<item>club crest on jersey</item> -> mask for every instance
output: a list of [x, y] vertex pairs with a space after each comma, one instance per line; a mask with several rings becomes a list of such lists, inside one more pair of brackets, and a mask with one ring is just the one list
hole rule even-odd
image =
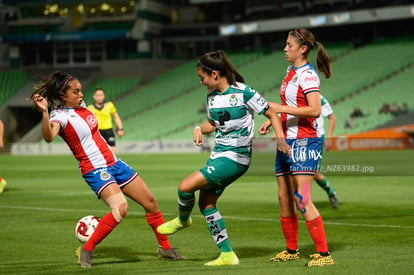
[[98, 122], [97, 121], [96, 117], [94, 115], [91, 115], [87, 116], [86, 120], [89, 126], [92, 128], [96, 126]]
[[296, 82], [298, 79], [298, 77], [296, 76], [292, 79], [292, 83], [296, 83]]
[[232, 94], [229, 100], [229, 104], [232, 106], [233, 106], [237, 105], [238, 101], [238, 100], [235, 94]]
[[100, 176], [101, 180], [105, 181], [109, 179], [110, 179], [110, 174], [105, 171], [101, 171], [101, 172]]

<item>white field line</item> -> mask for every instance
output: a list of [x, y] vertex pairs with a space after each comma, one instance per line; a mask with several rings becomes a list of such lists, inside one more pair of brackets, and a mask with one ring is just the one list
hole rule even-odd
[[[0, 205], [0, 209], [17, 209], [33, 211], [56, 212], [84, 212], [88, 214], [91, 213], [99, 213], [106, 214], [109, 210], [74, 209], [52, 208], [36, 207], [24, 206], [20, 206]], [[399, 229], [414, 229], [414, 226], [386, 225], [388, 224], [362, 224], [352, 223], [332, 222], [324, 220], [324, 224], [329, 225], [341, 226], [358, 227], [382, 228]], [[279, 218], [272, 219], [264, 218], [239, 217], [222, 215], [225, 219], [234, 220], [252, 221], [265, 222], [279, 222]], [[135, 216], [144, 216], [143, 212], [128, 211], [128, 216], [134, 215]], [[163, 213], [164, 216], [174, 216], [177, 214], [172, 214], [164, 212]], [[193, 217], [204, 217], [201, 215], [196, 215], [192, 214]], [[304, 223], [301, 219], [299, 222]]]

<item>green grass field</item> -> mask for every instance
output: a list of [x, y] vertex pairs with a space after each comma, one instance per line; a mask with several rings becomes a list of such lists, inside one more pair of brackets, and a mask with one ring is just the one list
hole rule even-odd
[[[156, 255], [156, 240], [146, 221], [143, 210], [140, 206], [130, 201], [129, 213], [123, 222], [96, 248], [92, 270], [81, 270], [73, 253], [80, 244], [74, 236], [75, 223], [80, 218], [89, 214], [101, 216], [109, 211], [105, 204], [96, 198], [82, 179], [73, 156], [18, 156], [0, 155], [0, 175], [9, 182], [5, 191], [0, 197], [0, 274], [73, 274], [77, 273], [110, 274], [340, 274], [412, 274], [414, 270], [413, 256], [414, 252], [414, 171], [413, 162], [414, 151], [383, 151], [379, 152], [329, 152], [325, 154], [323, 170], [336, 190], [340, 201], [338, 209], [332, 209], [324, 191], [314, 183], [312, 190], [312, 197], [324, 220], [329, 248], [335, 261], [333, 266], [308, 268], [304, 267], [309, 255], [316, 251], [303, 219], [299, 220], [299, 247], [302, 257], [298, 262], [270, 263], [268, 259], [286, 247], [280, 225], [277, 200], [277, 187], [273, 173], [273, 153], [255, 153], [249, 172], [230, 186], [219, 200], [218, 207], [224, 218], [233, 248], [240, 258], [240, 265], [216, 268], [203, 266], [204, 263], [217, 257], [219, 253], [206, 227], [205, 221], [196, 206], [193, 213], [193, 226], [170, 237], [171, 243], [189, 260], [177, 262], [158, 259]], [[139, 172], [157, 198], [159, 206], [167, 221], [176, 215], [177, 187], [182, 179], [203, 165], [208, 157], [207, 153], [194, 154], [182, 154], [124, 155], [120, 156]]]

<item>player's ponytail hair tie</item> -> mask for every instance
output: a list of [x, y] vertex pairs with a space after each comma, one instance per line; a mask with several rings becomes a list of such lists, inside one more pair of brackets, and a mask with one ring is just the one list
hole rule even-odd
[[309, 48], [309, 50], [313, 49], [315, 47], [309, 43], [301, 34], [298, 30], [295, 30], [295, 32], [304, 42]]
[[59, 90], [59, 93], [63, 94], [62, 93], [64, 92], [62, 92], [65, 87], [66, 87], [68, 83], [73, 77], [72, 75], [68, 75], [67, 79], [65, 80], [63, 84]]

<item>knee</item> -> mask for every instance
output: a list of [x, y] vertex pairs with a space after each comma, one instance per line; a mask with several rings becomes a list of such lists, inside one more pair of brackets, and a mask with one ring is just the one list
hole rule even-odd
[[113, 216], [118, 223], [121, 222], [126, 215], [128, 211], [128, 203], [124, 195], [120, 192], [119, 192], [112, 195], [108, 198], [106, 200], [107, 205], [111, 208]]
[[292, 200], [290, 196], [288, 195], [290, 194], [280, 193], [278, 195], [278, 200], [280, 205], [288, 205], [292, 203]]
[[156, 196], [151, 195], [151, 196], [147, 198], [145, 203], [141, 204], [144, 208], [145, 212], [148, 213], [152, 214], [157, 212], [159, 210], [156, 198], [154, 197]]
[[295, 201], [298, 202], [299, 202], [305, 205], [310, 201], [310, 183], [304, 183], [303, 186], [302, 190], [295, 190], [294, 195]]
[[125, 217], [128, 211], [128, 208], [129, 206], [127, 202], [125, 202], [121, 204], [118, 209], [120, 215], [123, 219]]
[[126, 215], [128, 211], [128, 203], [126, 202], [123, 203], [118, 206], [119, 207], [112, 208], [112, 212], [114, 217], [119, 224], [122, 220], [123, 220]]
[[319, 182], [323, 180], [323, 176], [324, 178], [323, 174], [322, 174], [318, 171], [316, 171], [314, 175], [314, 179]]
[[179, 185], [178, 190], [182, 192], [188, 192], [187, 188], [189, 184], [189, 180], [186, 178], [182, 180]]

